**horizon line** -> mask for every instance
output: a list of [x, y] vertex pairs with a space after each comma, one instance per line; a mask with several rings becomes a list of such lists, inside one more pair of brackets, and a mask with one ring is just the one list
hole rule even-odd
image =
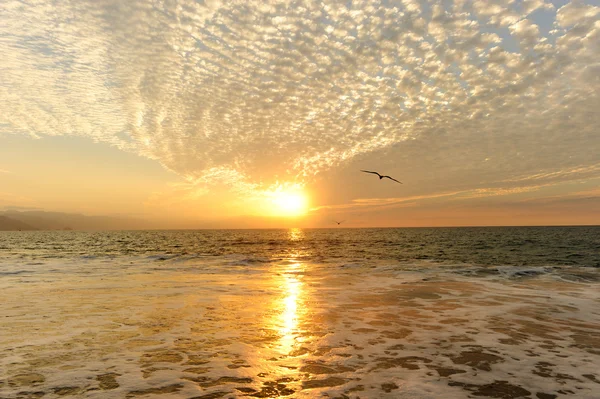
[[455, 225], [433, 226], [390, 226], [382, 227], [378, 226], [360, 227], [274, 227], [238, 228], [234, 227], [226, 228], [155, 228], [133, 229], [77, 229], [73, 228], [69, 229], [45, 229], [23, 230], [0, 230], [0, 232], [96, 232], [136, 231], [204, 231], [227, 230], [289, 230], [293, 229], [312, 230], [332, 230], [353, 229], [357, 230], [364, 229], [423, 229], [448, 228], [508, 228], [519, 227], [523, 228], [536, 227], [600, 227], [600, 224], [553, 224], [551, 225]]

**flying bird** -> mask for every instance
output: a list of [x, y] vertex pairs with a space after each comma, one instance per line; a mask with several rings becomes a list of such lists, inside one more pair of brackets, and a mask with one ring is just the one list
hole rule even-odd
[[334, 220], [335, 224], [336, 222], [338, 226], [339, 225], [345, 221], [339, 221], [339, 222]]
[[403, 183], [395, 179], [390, 176], [386, 175], [381, 175], [377, 172], [364, 170], [361, 170], [361, 172], [369, 173], [378, 175], [380, 180], [384, 178], [387, 178], [401, 184], [403, 184]]

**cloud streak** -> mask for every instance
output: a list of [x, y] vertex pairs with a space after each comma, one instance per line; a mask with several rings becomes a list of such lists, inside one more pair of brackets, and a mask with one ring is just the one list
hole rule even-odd
[[[303, 184], [326, 170], [358, 157], [441, 129], [457, 136], [481, 134], [500, 135], [508, 128], [513, 136], [545, 135], [553, 145], [587, 143], [597, 134], [600, 80], [600, 8], [573, 1], [558, 10], [544, 1], [455, 1], [452, 6], [408, 0], [388, 1], [317, 2], [297, 0], [202, 2], [182, 0], [165, 2], [100, 0], [57, 3], [40, 0], [27, 2], [9, 1], [3, 3], [0, 47], [2, 51], [0, 96], [3, 106], [0, 134], [85, 136], [156, 160], [194, 184], [227, 183], [246, 193], [266, 190], [281, 181]], [[536, 12], [551, 20], [553, 30], [545, 35], [536, 22]], [[538, 176], [554, 173], [542, 170]]]
[[[453, 204], [449, 201], [458, 201], [483, 199], [490, 197], [504, 197], [535, 192], [552, 187], [554, 183], [545, 183], [536, 185], [522, 185], [509, 188], [499, 187], [483, 187], [465, 190], [440, 192], [438, 193], [400, 197], [374, 198], [361, 198], [355, 199], [348, 203], [315, 207], [311, 210], [315, 212], [324, 211], [332, 211], [349, 212], [367, 209], [379, 209], [409, 207], [434, 202], [438, 200], [442, 200], [447, 204]], [[511, 201], [517, 203], [524, 203], [535, 202], [546, 203], [587, 199], [600, 199], [600, 189], [595, 188], [581, 191], [576, 191], [565, 194], [557, 195], [540, 195], [533, 198], [521, 198]]]

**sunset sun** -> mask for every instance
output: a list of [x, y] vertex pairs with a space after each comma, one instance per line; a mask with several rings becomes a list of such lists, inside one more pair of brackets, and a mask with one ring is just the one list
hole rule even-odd
[[273, 211], [278, 215], [283, 216], [298, 216], [307, 212], [307, 198], [302, 192], [293, 192], [281, 191], [273, 193], [273, 197], [272, 200], [274, 207]]

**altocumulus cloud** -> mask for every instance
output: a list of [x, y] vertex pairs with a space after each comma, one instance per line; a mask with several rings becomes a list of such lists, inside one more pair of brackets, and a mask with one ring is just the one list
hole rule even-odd
[[557, 9], [541, 0], [455, 1], [443, 5], [410, 0], [360, 1], [245, 0], [235, 1], [143, 1], [139, 0], [5, 1], [1, 3], [1, 132], [31, 135], [81, 135], [154, 159], [195, 184], [227, 179], [243, 190], [265, 189], [276, 180], [302, 184], [319, 173], [365, 153], [376, 151], [438, 129], [463, 135], [482, 130], [494, 135], [510, 126], [513, 135], [537, 132], [566, 143], [597, 136], [600, 79], [600, 8], [577, 1]]

